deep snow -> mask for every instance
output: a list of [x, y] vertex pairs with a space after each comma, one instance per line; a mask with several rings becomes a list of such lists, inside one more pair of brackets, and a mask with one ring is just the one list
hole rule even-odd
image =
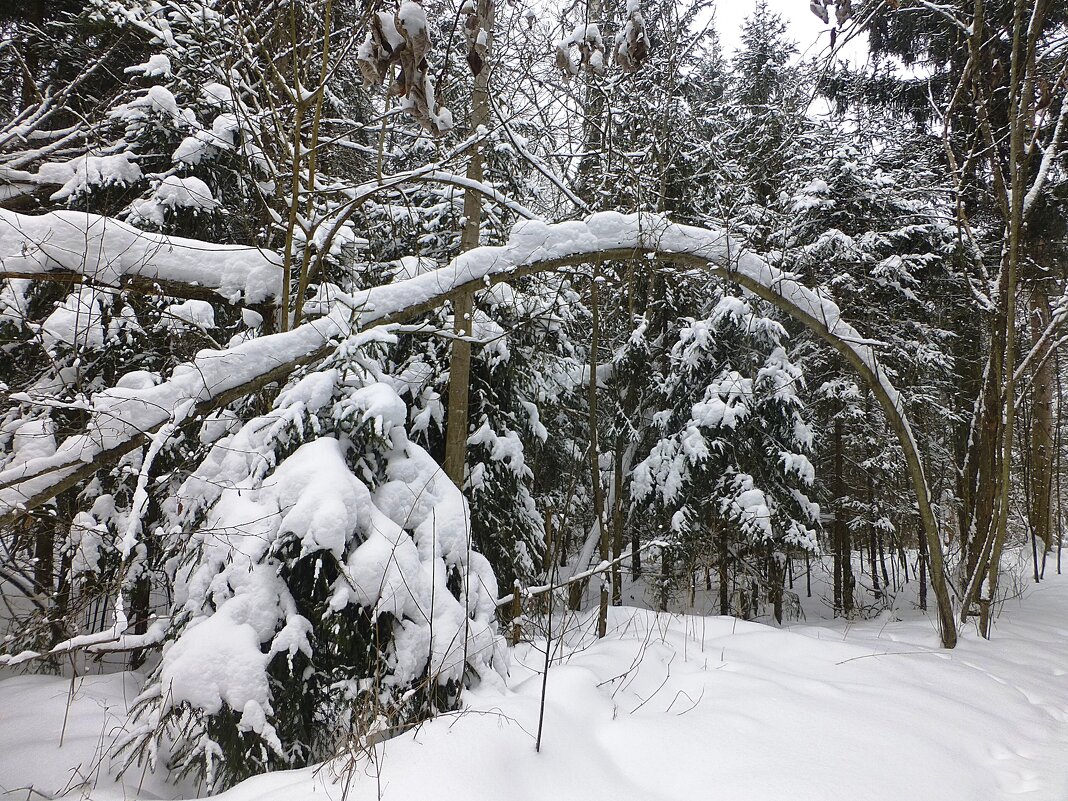
[[[934, 620], [909, 612], [909, 620], [829, 621], [778, 628], [731, 618], [665, 615], [628, 607], [611, 610], [609, 637], [597, 643], [589, 634], [589, 619], [573, 618], [564, 648], [556, 640], [549, 676], [542, 753], [534, 752], [544, 654], [541, 644], [524, 644], [513, 651], [508, 686], [485, 686], [467, 694], [465, 710], [441, 717], [377, 747], [373, 760], [358, 752], [330, 765], [254, 778], [220, 797], [228, 801], [300, 801], [310, 799], [363, 799], [459, 801], [506, 798], [510, 801], [725, 799], [753, 801], [897, 801], [901, 799], [1062, 801], [1068, 797], [1068, 576], [1053, 576], [1005, 605], [990, 643], [967, 631], [955, 651], [940, 650]], [[69, 679], [25, 675], [0, 681], [0, 797], [28, 798], [28, 787], [51, 797], [65, 790], [96, 799], [178, 797], [192, 788], [165, 786], [158, 776], [127, 775], [119, 786], [103, 775], [102, 749], [116, 734], [135, 687], [128, 674], [76, 680], [62, 746], [58, 746], [71, 685]], [[100, 783], [89, 793], [83, 775]]]

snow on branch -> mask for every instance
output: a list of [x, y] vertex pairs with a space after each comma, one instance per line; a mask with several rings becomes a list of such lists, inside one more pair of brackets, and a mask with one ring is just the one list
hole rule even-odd
[[31, 661], [52, 658], [81, 651], [97, 654], [111, 652], [126, 651], [154, 646], [162, 642], [167, 629], [167, 618], [156, 618], [144, 634], [125, 634], [130, 626], [125, 611], [121, 595], [115, 597], [115, 623], [110, 627], [99, 632], [71, 637], [58, 643], [47, 651], [42, 652], [26, 650], [16, 654], [6, 655], [0, 654], [0, 667], [12, 667]]
[[221, 245], [143, 231], [111, 218], [75, 211], [59, 211], [33, 216], [0, 209], [0, 278], [31, 278], [56, 273], [69, 273], [96, 284], [119, 287], [132, 282], [158, 283], [166, 290], [180, 296], [182, 287], [202, 288], [232, 303], [259, 304], [274, 298], [281, 286], [281, 258], [275, 253], [249, 246]]
[[[297, 367], [325, 358], [336, 346], [335, 342], [359, 329], [401, 322], [433, 309], [453, 297], [522, 276], [600, 260], [648, 259], [704, 270], [738, 284], [768, 300], [806, 325], [841, 353], [872, 386], [907, 451], [915, 457], [911, 469], [924, 488], [921, 507], [930, 504], [914, 438], [897, 393], [888, 380], [870, 343], [841, 318], [837, 305], [754, 254], [741, 251], [723, 231], [672, 224], [661, 215], [624, 215], [603, 211], [584, 220], [553, 224], [520, 220], [506, 245], [480, 247], [460, 255], [446, 267], [349, 296], [329, 315], [286, 332], [247, 341], [229, 349], [202, 351], [192, 362], [177, 367], [165, 383], [142, 389], [113, 388], [92, 397], [89, 426], [83, 433], [67, 438], [53, 455], [39, 457], [0, 472], [0, 520], [42, 503], [99, 469], [100, 464], [132, 450], [194, 402], [193, 415], [204, 414], [268, 384], [285, 378]], [[73, 261], [80, 258], [71, 241]]]
[[1061, 153], [1062, 144], [1065, 138], [1068, 125], [1068, 102], [1063, 102], [1050, 141], [1043, 151], [1037, 174], [1030, 189], [1026, 193], [1023, 205], [1023, 213], [1025, 220], [1030, 213], [1036, 201], [1045, 188], [1050, 171], [1056, 160]]

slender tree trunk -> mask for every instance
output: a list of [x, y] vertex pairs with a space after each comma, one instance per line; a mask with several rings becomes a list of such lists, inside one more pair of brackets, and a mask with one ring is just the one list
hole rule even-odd
[[287, 220], [279, 300], [280, 312], [279, 327], [282, 332], [288, 331], [291, 326], [289, 302], [297, 244], [296, 229], [303, 224], [300, 220], [301, 184], [302, 164], [306, 155], [303, 143], [303, 132], [304, 118], [309, 108], [309, 99], [303, 96], [301, 69], [303, 59], [298, 43], [300, 26], [297, 18], [298, 4], [292, 3], [289, 9], [289, 65], [291, 69], [290, 86], [284, 87], [294, 104], [295, 112], [290, 144], [290, 185]]
[[919, 547], [918, 558], [919, 590], [919, 606], [921, 610], [926, 611], [928, 606], [927, 601], [927, 570], [928, 550], [926, 541], [923, 536], [918, 536]]
[[55, 533], [53, 525], [49, 521], [38, 525], [34, 540], [34, 550], [33, 577], [37, 592], [44, 599], [51, 603], [55, 591], [54, 578]]
[[[35, 102], [38, 96], [36, 81], [39, 70], [39, 51], [37, 47], [27, 47], [24, 54], [25, 64], [25, 73], [22, 77], [20, 96], [20, 111], [27, 109]], [[34, 26], [39, 28], [43, 25], [45, 4], [45, 0], [23, 0], [23, 16], [26, 21]]]
[[[604, 133], [607, 124], [606, 117], [607, 106], [605, 92], [596, 84], [596, 79], [592, 74], [587, 76], [585, 112], [582, 144], [584, 156], [579, 161], [578, 194], [592, 208], [599, 209], [596, 179], [603, 171], [597, 168], [603, 164], [605, 146]], [[587, 0], [587, 23], [601, 25], [601, 30], [604, 34], [601, 0]]]
[[714, 526], [713, 533], [718, 549], [718, 560], [719, 604], [719, 614], [725, 616], [730, 614], [730, 585], [729, 562], [729, 550], [727, 536], [727, 532], [718, 526]]
[[[140, 573], [135, 582], [130, 595], [130, 616], [133, 621], [133, 634], [139, 634], [147, 633], [151, 608], [151, 575], [148, 562], [147, 552], [140, 566]], [[136, 649], [130, 653], [129, 666], [130, 670], [136, 670], [144, 663], [147, 653], [144, 649]]]
[[869, 533], [869, 540], [868, 545], [870, 569], [873, 592], [877, 598], [882, 597], [883, 593], [882, 584], [880, 580], [878, 565], [877, 561], [878, 556], [877, 533], [873, 528]]
[[834, 432], [834, 483], [835, 507], [833, 527], [834, 551], [834, 594], [835, 610], [849, 617], [853, 609], [853, 579], [851, 561], [851, 545], [849, 533], [845, 518], [845, 510], [841, 508], [846, 496], [846, 490], [844, 476], [844, 424], [840, 415], [836, 418]]
[[[311, 102], [311, 119], [310, 142], [307, 154], [307, 173], [306, 184], [308, 194], [304, 213], [307, 220], [311, 220], [314, 215], [315, 207], [318, 155], [323, 107], [325, 96], [325, 86], [330, 70], [330, 48], [332, 36], [333, 0], [326, 0], [322, 12], [324, 28], [322, 47], [320, 55], [321, 61], [317, 87]], [[311, 278], [312, 268], [312, 249], [310, 243], [306, 243], [298, 273], [298, 285], [294, 303], [294, 325], [301, 325], [304, 302]]]
[[612, 557], [614, 561], [611, 571], [612, 589], [612, 605], [617, 606], [622, 606], [622, 564], [619, 559], [623, 552], [624, 492], [623, 469], [622, 438], [616, 441], [616, 449], [614, 461], [614, 488], [613, 521], [612, 528], [613, 538]]
[[783, 564], [777, 553], [772, 553], [768, 560], [768, 580], [774, 617], [777, 623], [781, 625], [783, 620], [783, 593], [784, 575]]
[[[1031, 294], [1031, 319], [1032, 345], [1041, 347], [1041, 351], [1036, 354], [1038, 365], [1031, 388], [1030, 468], [1032, 498], [1029, 510], [1031, 530], [1045, 552], [1052, 548], [1051, 501], [1053, 477], [1053, 456], [1054, 422], [1053, 417], [1054, 363], [1049, 352], [1051, 344], [1048, 340], [1042, 343], [1042, 334], [1048, 325], [1050, 316], [1049, 297], [1044, 287], [1040, 283]], [[1036, 579], [1038, 574], [1036, 557]]]
[[[883, 537], [881, 533], [877, 533], [876, 541], [878, 550], [879, 562], [883, 580], [883, 589], [887, 588], [890, 584], [890, 577], [887, 569], [886, 560], [886, 556]], [[895, 577], [895, 585], [896, 583], [896, 575]]]
[[[869, 529], [868, 545], [870, 570], [872, 581], [872, 589], [877, 598], [883, 596], [877, 564], [877, 526], [871, 522]], [[874, 490], [872, 478], [869, 473], [866, 477], [867, 502], [870, 516], [874, 510]], [[863, 546], [860, 547], [861, 553], [863, 555]]]
[[[471, 344], [469, 340], [472, 331], [473, 293], [465, 293], [454, 301], [454, 332], [456, 336], [451, 346], [444, 471], [458, 488], [464, 487], [468, 431], [469, 392], [471, 365]], [[475, 131], [489, 120], [489, 56], [492, 46], [494, 11], [493, 0], [478, 0], [478, 23], [485, 36], [485, 57], [474, 79], [471, 104], [470, 129]], [[466, 251], [478, 247], [481, 222], [481, 194], [469, 188], [464, 193], [464, 226], [461, 239], [461, 250]], [[471, 148], [466, 177], [480, 183], [483, 179], [482, 149], [479, 143]]]
[[980, 633], [988, 639], [991, 633], [993, 608], [997, 595], [1001, 556], [1007, 536], [1011, 488], [1012, 447], [1015, 430], [1016, 398], [1016, 309], [1021, 243], [1024, 230], [1023, 218], [1026, 162], [1025, 147], [1032, 98], [1030, 94], [1032, 73], [1027, 62], [1034, 55], [1024, 52], [1026, 18], [1023, 1], [1016, 0], [1011, 68], [1009, 170], [1011, 186], [1008, 196], [1009, 218], [1007, 222], [1003, 262], [1002, 292], [1000, 298], [1005, 324], [1003, 367], [1003, 418], [997, 504], [998, 514], [992, 546], [985, 560], [985, 582], [978, 587], [980, 602]]
[[[998, 472], [1000, 453], [997, 446], [1001, 429], [1001, 408], [999, 389], [1004, 349], [1003, 326], [998, 323], [998, 315], [992, 315], [990, 322], [990, 350], [983, 379], [982, 387], [972, 431], [972, 446], [969, 451], [965, 472], [971, 476], [963, 481], [968, 491], [963, 494], [961, 539], [965, 576], [974, 575], [994, 523], [996, 496], [996, 476]], [[962, 608], [962, 615], [967, 615], [969, 606], [966, 602]]]
[[[603, 563], [610, 560], [610, 532], [604, 521], [604, 500], [600, 474], [600, 464], [597, 379], [600, 319], [599, 314], [598, 282], [599, 278], [598, 272], [595, 268], [591, 285], [591, 336], [588, 389], [589, 435], [589, 453], [595, 521], [600, 531], [600, 558]], [[609, 585], [612, 573], [600, 575], [601, 587], [598, 620], [598, 637], [604, 637], [607, 630], [607, 614], [609, 603]]]
[[55, 521], [46, 519], [37, 523], [37, 530], [34, 537], [33, 558], [33, 576], [36, 592], [46, 606], [51, 641], [47, 643], [49, 647], [63, 639], [61, 623], [58, 619], [59, 611], [57, 607], [57, 590], [55, 582], [55, 567], [54, 563], [58, 526]]
[[1056, 521], [1057, 543], [1057, 574], [1061, 576], [1062, 566], [1063, 531], [1064, 522], [1061, 491], [1062, 452], [1061, 429], [1060, 419], [1063, 407], [1063, 396], [1062, 392], [1059, 354], [1054, 353], [1057, 405], [1058, 415], [1056, 419], [1055, 434], [1055, 459], [1056, 467], [1054, 474], [1056, 485]]
[[453, 332], [456, 336], [451, 345], [444, 471], [457, 487], [463, 489], [465, 477], [466, 455], [468, 434], [469, 390], [471, 367], [471, 344], [469, 340], [472, 330], [473, 304], [473, 294], [465, 293], [456, 299], [453, 306], [454, 318]]
[[667, 546], [660, 550], [661, 566], [659, 602], [659, 611], [666, 612], [668, 607], [670, 585], [672, 574], [672, 561]]
[[641, 549], [639, 532], [635, 529], [631, 535], [631, 571], [632, 579], [637, 580], [642, 575]]

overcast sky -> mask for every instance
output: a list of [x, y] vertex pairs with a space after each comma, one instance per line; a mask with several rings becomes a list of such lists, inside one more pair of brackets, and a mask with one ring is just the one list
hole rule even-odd
[[[788, 25], [788, 37], [796, 42], [800, 57], [807, 58], [827, 53], [830, 43], [830, 26], [826, 25], [810, 11], [808, 0], [768, 0], [769, 7], [784, 18]], [[716, 26], [725, 49], [729, 54], [736, 47], [739, 29], [744, 19], [751, 14], [756, 4], [756, 0], [717, 0], [715, 11]], [[846, 53], [840, 54], [854, 61], [865, 58], [865, 48], [850, 44]]]

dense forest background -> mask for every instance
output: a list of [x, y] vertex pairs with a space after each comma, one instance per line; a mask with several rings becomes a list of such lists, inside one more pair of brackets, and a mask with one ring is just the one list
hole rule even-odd
[[[1016, 589], [1001, 567], [1007, 547], [1031, 550], [1030, 581], [1061, 567], [1063, 454], [1061, 408], [1068, 257], [1068, 9], [1053, 0], [930, 3], [917, 0], [812, 1], [832, 46], [800, 60], [780, 18], [758, 1], [729, 57], [716, 37], [713, 2], [590, 0], [565, 6], [487, 0], [336, 3], [331, 0], [24, 0], [0, 5], [0, 587], [3, 664], [47, 671], [133, 666], [148, 676], [128, 735], [116, 746], [131, 763], [160, 760], [218, 790], [257, 772], [318, 762], [354, 733], [382, 737], [458, 704], [463, 688], [502, 669], [506, 643], [575, 609], [622, 603], [780, 622], [796, 618], [818, 572], [834, 615], [871, 618], [910, 585], [947, 645], [972, 621], [988, 636], [997, 606]], [[862, 65], [837, 60], [835, 47], [863, 40], [871, 53]]]

